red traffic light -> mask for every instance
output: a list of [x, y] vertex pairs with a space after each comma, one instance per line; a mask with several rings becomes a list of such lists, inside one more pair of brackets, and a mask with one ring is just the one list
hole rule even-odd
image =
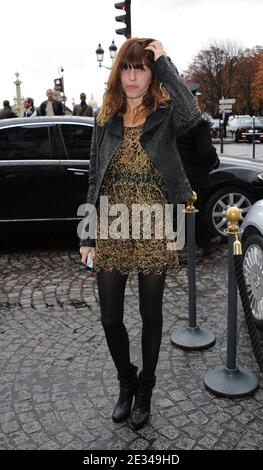
[[121, 22], [125, 24], [125, 27], [118, 29], [115, 30], [117, 34], [119, 34], [123, 35], [127, 38], [131, 38], [131, 15], [130, 11], [131, 5], [131, 0], [126, 0], [122, 2], [115, 3], [115, 8], [126, 12], [126, 14], [124, 15], [120, 15], [115, 17], [116, 21]]
[[121, 2], [115, 3], [115, 8], [117, 9], [121, 9], [125, 11], [126, 11], [126, 2], [125, 1]]
[[63, 79], [61, 78], [56, 78], [58, 79], [54, 79], [54, 88], [55, 90], [63, 92]]

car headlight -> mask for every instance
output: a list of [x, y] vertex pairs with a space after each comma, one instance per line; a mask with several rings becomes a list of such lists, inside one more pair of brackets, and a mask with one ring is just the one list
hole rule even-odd
[[263, 181], [263, 173], [259, 173], [258, 175], [257, 173], [257, 178], [258, 178]]

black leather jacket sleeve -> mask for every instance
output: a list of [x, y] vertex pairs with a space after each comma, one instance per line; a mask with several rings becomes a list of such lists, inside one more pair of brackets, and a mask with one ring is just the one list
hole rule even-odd
[[97, 124], [95, 121], [94, 124], [90, 151], [90, 155], [89, 176], [89, 186], [87, 198], [87, 202], [89, 203], [93, 203], [94, 193], [95, 193], [96, 179], [96, 171], [97, 151], [96, 138], [97, 128]]
[[[91, 145], [90, 154], [89, 177], [89, 185], [87, 197], [87, 203], [92, 204], [93, 204], [94, 200], [94, 196], [96, 184], [97, 151], [96, 139], [97, 129], [97, 124], [95, 120], [93, 131]], [[88, 237], [89, 238], [82, 239], [80, 242], [80, 246], [84, 246], [95, 247], [96, 243], [95, 239]], [[95, 207], [94, 210], [95, 212]], [[86, 213], [85, 216], [86, 218]]]
[[178, 136], [186, 132], [197, 124], [201, 118], [201, 112], [197, 105], [191, 92], [185, 84], [178, 72], [176, 67], [168, 56], [162, 55], [155, 62], [153, 68], [153, 73], [156, 73], [165, 89], [170, 93], [173, 107], [172, 114], [172, 124], [174, 128], [176, 136]]

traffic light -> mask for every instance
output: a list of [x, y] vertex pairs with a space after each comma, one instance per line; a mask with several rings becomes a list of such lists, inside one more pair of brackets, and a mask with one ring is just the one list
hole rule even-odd
[[118, 16], [115, 17], [116, 21], [125, 23], [125, 27], [118, 29], [116, 29], [116, 33], [122, 35], [124, 35], [127, 39], [131, 37], [131, 11], [130, 13], [131, 5], [131, 0], [126, 0], [122, 2], [115, 3], [115, 8], [121, 10], [126, 13], [125, 14]]
[[54, 89], [63, 93], [64, 92], [63, 81], [63, 77], [59, 77], [61, 78], [54, 79]]

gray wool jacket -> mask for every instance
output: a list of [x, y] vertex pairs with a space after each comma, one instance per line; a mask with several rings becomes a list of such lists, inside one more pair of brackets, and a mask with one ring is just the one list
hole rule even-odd
[[[183, 167], [176, 143], [176, 138], [195, 126], [201, 119], [201, 113], [195, 102], [192, 94], [184, 83], [171, 59], [163, 55], [156, 60], [153, 67], [153, 73], [157, 74], [166, 90], [171, 94], [171, 100], [167, 106], [158, 108], [155, 112], [148, 116], [143, 126], [140, 141], [143, 149], [148, 155], [162, 176], [168, 195], [168, 202], [175, 205], [186, 201], [192, 196], [192, 190]], [[102, 126], [95, 124], [93, 132], [90, 155], [89, 184], [87, 202], [95, 206], [98, 200], [103, 179], [111, 159], [116, 152], [121, 143], [123, 134], [123, 117], [117, 114], [109, 120]], [[95, 240], [90, 238], [83, 238], [79, 246], [95, 246]]]

